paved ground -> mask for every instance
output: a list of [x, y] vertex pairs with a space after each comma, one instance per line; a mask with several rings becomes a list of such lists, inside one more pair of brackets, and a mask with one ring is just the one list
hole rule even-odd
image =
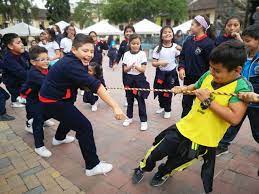
[[[149, 130], [144, 132], [139, 131], [140, 125], [136, 107], [135, 105], [134, 123], [127, 128], [122, 126], [122, 121], [116, 121], [113, 117], [112, 113], [108, 107], [101, 101], [97, 112], [93, 113], [88, 105], [82, 102], [82, 97], [78, 96], [77, 106], [89, 119], [92, 123], [94, 128], [94, 134], [97, 146], [97, 150], [101, 160], [113, 163], [114, 167], [113, 171], [106, 176], [85, 177], [84, 172], [84, 164], [77, 141], [68, 145], [63, 145], [55, 147], [51, 145], [51, 140], [54, 135], [57, 125], [52, 128], [46, 128], [45, 133], [45, 145], [54, 154], [48, 159], [43, 159], [37, 156], [33, 151], [33, 136], [24, 131], [25, 112], [24, 109], [11, 109], [8, 102], [7, 108], [9, 113], [16, 116], [16, 120], [8, 123], [4, 122], [0, 122], [0, 193], [56, 193], [71, 193], [85, 192], [89, 194], [194, 194], [203, 193], [203, 188], [200, 176], [200, 168], [202, 163], [199, 162], [188, 169], [171, 177], [162, 187], [154, 188], [149, 185], [149, 181], [154, 173], [147, 173], [141, 184], [137, 185], [132, 185], [130, 178], [133, 170], [150, 146], [154, 138], [161, 130], [174, 123], [180, 118], [181, 110], [181, 96], [174, 97], [172, 106], [173, 114], [171, 119], [165, 120], [159, 115], [153, 114], [158, 106], [157, 101], [153, 100], [152, 93], [147, 101], [148, 118]], [[217, 159], [214, 180], [214, 189], [213, 194], [259, 194], [259, 176], [256, 174], [259, 167], [259, 147], [252, 138], [249, 123], [247, 119], [234, 142], [230, 148], [230, 153]], [[108, 86], [121, 86], [121, 72], [118, 68], [114, 71], [104, 66], [105, 78]], [[125, 100], [123, 91], [111, 91], [111, 95], [123, 106]], [[154, 68], [149, 66], [147, 72], [148, 80], [152, 83], [154, 76]], [[70, 133], [74, 136], [74, 131]]]

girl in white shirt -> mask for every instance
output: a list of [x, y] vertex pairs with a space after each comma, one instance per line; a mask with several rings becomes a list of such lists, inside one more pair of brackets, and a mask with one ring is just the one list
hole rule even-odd
[[64, 55], [70, 52], [72, 47], [72, 43], [76, 34], [76, 31], [74, 26], [70, 25], [68, 26], [64, 29], [64, 33], [63, 34], [64, 38], [61, 39], [60, 46], [62, 53], [62, 55]]
[[[160, 42], [158, 46], [154, 48], [153, 55], [153, 60], [152, 64], [156, 69], [156, 74], [154, 82], [154, 88], [159, 89], [170, 89], [174, 86], [179, 85], [178, 75], [176, 70], [177, 64], [176, 57], [180, 56], [180, 46], [174, 43], [174, 35], [173, 30], [171, 26], [165, 26], [161, 29], [160, 36]], [[168, 92], [155, 92], [154, 97], [158, 96], [158, 99], [160, 108], [156, 111], [157, 115], [164, 112], [164, 118], [169, 119], [171, 116], [171, 111], [172, 93]]]
[[42, 35], [41, 40], [38, 45], [47, 49], [48, 53], [48, 56], [50, 61], [49, 65], [51, 66], [55, 64], [59, 59], [61, 55], [60, 52], [60, 48], [57, 42], [55, 40], [54, 42], [55, 33], [53, 29], [49, 29], [49, 28], [45, 30], [44, 31], [41, 35]]
[[[132, 34], [129, 38], [129, 50], [124, 55], [122, 63], [123, 63], [123, 71], [125, 72], [124, 83], [124, 88], [150, 88], [149, 84], [146, 80], [144, 73], [146, 69], [147, 62], [147, 58], [145, 52], [140, 50], [141, 40], [140, 36], [136, 34]], [[128, 126], [132, 123], [133, 113], [134, 97], [138, 102], [139, 111], [139, 115], [141, 122], [141, 126], [140, 130], [144, 131], [148, 129], [147, 121], [147, 117], [145, 100], [148, 96], [150, 92], [139, 91], [133, 90], [126, 90], [126, 96], [128, 105], [127, 110], [127, 115], [128, 119], [123, 122], [123, 126]]]

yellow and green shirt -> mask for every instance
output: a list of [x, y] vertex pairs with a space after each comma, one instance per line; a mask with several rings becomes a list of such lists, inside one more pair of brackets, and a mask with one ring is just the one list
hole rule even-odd
[[[226, 131], [230, 127], [230, 123], [221, 118], [209, 108], [203, 111], [200, 106], [200, 101], [196, 98], [194, 101], [192, 108], [188, 115], [181, 119], [176, 125], [180, 133], [184, 136], [189, 139], [193, 142], [204, 146], [211, 147], [217, 147], [219, 142], [223, 137]], [[213, 77], [208, 70], [196, 83], [194, 88], [208, 89], [211, 91], [216, 91], [230, 93], [235, 93], [252, 91], [252, 87], [250, 83], [246, 79], [242, 77], [232, 82], [217, 89], [214, 89], [212, 85]], [[241, 100], [236, 96], [218, 95], [214, 95], [215, 98], [214, 101], [223, 106], [227, 107], [229, 103], [235, 103]]]

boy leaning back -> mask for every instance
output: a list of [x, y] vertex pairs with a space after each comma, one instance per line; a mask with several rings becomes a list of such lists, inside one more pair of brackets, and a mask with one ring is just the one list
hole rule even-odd
[[154, 176], [151, 181], [151, 186], [158, 186], [163, 184], [169, 177], [173, 171], [187, 165], [187, 163], [199, 156], [203, 156], [204, 162], [201, 172], [201, 179], [202, 177], [205, 192], [209, 194], [212, 190], [216, 151], [219, 142], [230, 125], [237, 125], [241, 120], [245, 113], [247, 108], [247, 104], [241, 101], [237, 96], [219, 95], [213, 94], [213, 91], [231, 93], [248, 92], [252, 90], [251, 86], [240, 74], [242, 70], [242, 66], [246, 59], [246, 54], [244, 44], [238, 41], [234, 40], [225, 42], [213, 50], [210, 56], [210, 70], [206, 73], [194, 84], [187, 86], [179, 86], [172, 89], [173, 93], [180, 93], [185, 90], [192, 91], [197, 96], [190, 112], [178, 122], [162, 132], [156, 137], [152, 147], [141, 162], [139, 166], [135, 169], [132, 179], [133, 183], [139, 183], [143, 178], [144, 172], [153, 170], [155, 166], [156, 162], [167, 156], [168, 158], [165, 164], [161, 164], [158, 168], [158, 172]]

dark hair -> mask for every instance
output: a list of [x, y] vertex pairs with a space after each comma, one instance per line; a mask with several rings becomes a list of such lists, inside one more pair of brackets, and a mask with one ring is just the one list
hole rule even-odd
[[[207, 30], [203, 27], [205, 33], [207, 33], [208, 37], [212, 39], [213, 41], [215, 38], [215, 31], [214, 27], [210, 22], [209, 18], [206, 16], [202, 15], [202, 16], [205, 20], [206, 22], [209, 26], [209, 28]], [[201, 25], [198, 21], [194, 19], [194, 21], [197, 23], [195, 24]]]
[[226, 19], [228, 20], [225, 21], [224, 28], [225, 28], [227, 24], [231, 19], [235, 19], [238, 20], [238, 21], [240, 25], [241, 28], [242, 24], [242, 19], [241, 21], [240, 17], [236, 16], [232, 16]]
[[221, 63], [223, 67], [224, 67], [229, 70], [227, 71], [231, 71], [233, 70], [239, 66], [243, 66], [243, 65], [245, 62], [247, 57], [245, 47], [245, 45], [241, 42], [237, 40], [230, 40], [221, 44], [217, 47], [213, 49], [211, 53], [209, 58], [210, 62], [214, 64]]
[[94, 71], [94, 76], [95, 78], [100, 80], [101, 79], [103, 78], [103, 69], [101, 65], [95, 62], [91, 62], [90, 61], [89, 66], [93, 67]]
[[[55, 26], [59, 34], [61, 34], [61, 32], [60, 27], [56, 24], [54, 24], [52, 28]], [[54, 29], [53, 28], [53, 30], [54, 30]]]
[[74, 29], [75, 34], [76, 36], [76, 31], [74, 26], [73, 25], [69, 25], [64, 28], [63, 36], [65, 37], [69, 36], [68, 35], [67, 31], [69, 27], [73, 27]]
[[94, 33], [97, 37], [97, 33], [94, 31], [90, 31], [88, 35], [91, 35], [89, 34]]
[[54, 29], [50, 28], [52, 29], [48, 28], [43, 31], [47, 32], [49, 34], [50, 40], [49, 41], [51, 42], [55, 40], [55, 33]]
[[135, 29], [134, 26], [130, 25], [126, 25], [128, 26], [125, 26], [124, 31], [124, 36], [125, 34], [128, 29], [130, 29], [134, 32], [132, 33], [135, 33]]
[[141, 43], [141, 36], [135, 33], [133, 35], [132, 33], [129, 37], [129, 50], [131, 50], [130, 46], [130, 42], [134, 40], [135, 39], [139, 39]]
[[259, 25], [251, 25], [249, 26], [243, 31], [242, 36], [248, 36], [253, 38], [257, 40], [259, 40]]
[[76, 48], [77, 49], [83, 45], [84, 44], [89, 43], [94, 45], [94, 41], [93, 41], [92, 37], [88, 36], [90, 35], [86, 35], [84, 34], [80, 33], [76, 35], [73, 41], [73, 42], [72, 46]]
[[162, 28], [160, 31], [160, 39], [158, 48], [156, 52], [159, 53], [160, 53], [160, 52], [162, 48], [163, 43], [162, 36], [164, 30], [168, 28], [172, 30], [173, 35], [173, 39], [172, 39], [171, 43], [174, 43], [175, 42], [175, 38], [173, 28], [171, 26], [167, 25], [163, 27]]
[[9, 33], [5, 34], [2, 38], [3, 46], [4, 48], [8, 48], [8, 45], [13, 43], [13, 42], [15, 38], [19, 38], [18, 34], [14, 33]]
[[29, 52], [29, 54], [30, 60], [34, 60], [38, 58], [38, 56], [42, 53], [48, 53], [47, 49], [43, 47], [37, 46], [33, 47], [32, 47]]

